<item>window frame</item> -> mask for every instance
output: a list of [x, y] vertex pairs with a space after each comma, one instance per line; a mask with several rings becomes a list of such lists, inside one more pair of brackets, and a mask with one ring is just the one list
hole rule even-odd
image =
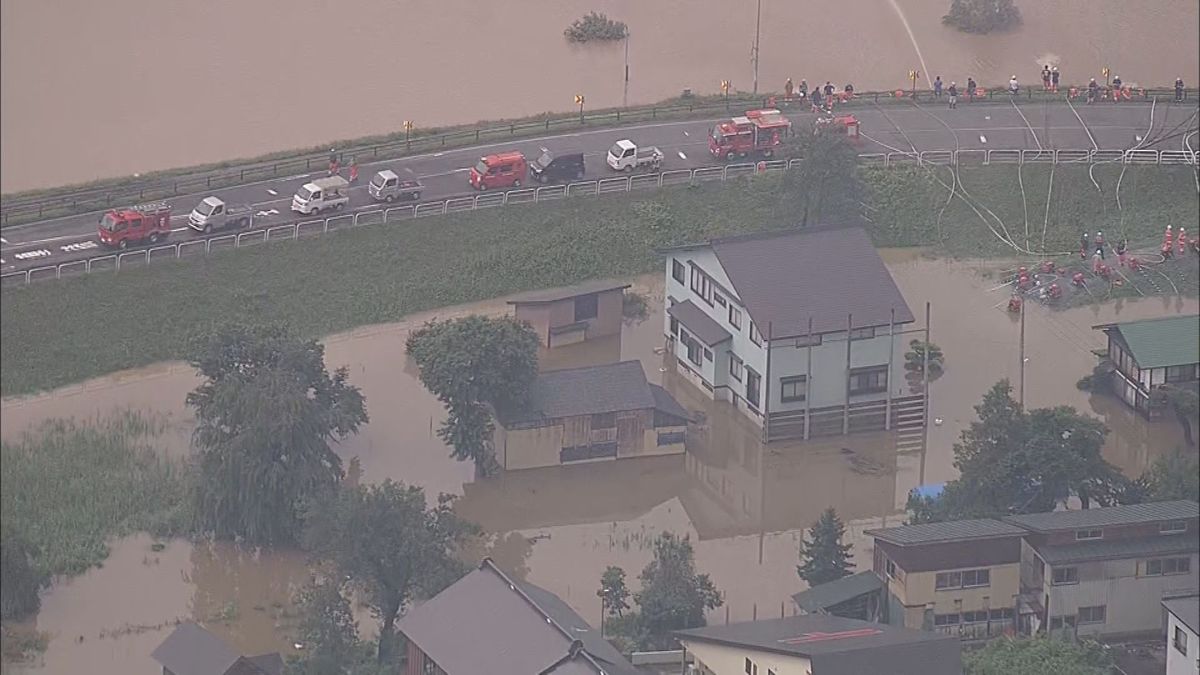
[[872, 326], [868, 327], [851, 329], [849, 333], [849, 337], [850, 341], [857, 341], [861, 340], [872, 339], [876, 337], [876, 328]]
[[728, 307], [728, 315], [727, 317], [728, 323], [740, 332], [742, 327], [743, 319], [742, 311], [731, 303]]
[[[1077, 613], [1076, 625], [1095, 624], [1105, 624], [1107, 618], [1106, 605], [1079, 607]], [[1083, 615], [1086, 610], [1092, 617], [1085, 620]], [[1099, 617], [1097, 618], [1093, 615], [1098, 611]]]
[[[806, 374], [793, 376], [781, 377], [779, 382], [780, 388], [780, 399], [782, 403], [798, 402], [802, 402], [806, 400], [808, 391], [808, 377]], [[795, 385], [803, 385], [803, 391], [797, 394]], [[786, 393], [790, 385], [793, 389], [793, 393], [790, 396]]]
[[743, 360], [733, 353], [729, 351], [729, 375], [735, 380], [742, 383], [744, 376], [744, 364]]
[[804, 348], [821, 346], [823, 341], [822, 338], [822, 334], [818, 333], [812, 335], [800, 336], [795, 338], [794, 346], [797, 348]]
[[[574, 321], [578, 322], [590, 320], [598, 318], [599, 306], [599, 293], [592, 293], [584, 295], [577, 296], [573, 299]], [[590, 315], [581, 315], [581, 302], [585, 313], [590, 309]]]
[[[1051, 571], [1051, 586], [1057, 586], [1074, 585], [1079, 583], [1078, 570], [1078, 566], [1069, 566], [1067, 567], [1053, 567]], [[1060, 581], [1057, 579], [1059, 571], [1065, 573], [1066, 580]]]
[[[848, 376], [848, 390], [850, 396], [854, 396], [881, 393], [885, 393], [890, 385], [889, 381], [889, 368], [885, 363], [884, 365], [868, 366], [850, 369]], [[855, 383], [855, 378], [870, 374], [875, 374], [882, 373], [883, 377], [882, 383], [873, 386], [856, 388]]]
[[755, 346], [762, 347], [763, 345], [763, 337], [756, 327], [755, 323], [751, 320], [749, 323], [749, 332], [750, 340]]
[[1085, 529], [1075, 530], [1075, 541], [1086, 541], [1103, 540], [1103, 528], [1089, 528]]
[[1172, 638], [1172, 644], [1175, 649], [1185, 657], [1186, 657], [1188, 653], [1187, 646], [1188, 642], [1187, 635], [1179, 625], [1175, 625]]
[[[745, 391], [747, 403], [756, 410], [760, 408], [762, 401], [762, 375], [758, 373], [752, 368], [746, 366]], [[753, 388], [754, 393], [752, 399], [751, 394], [750, 382], [752, 378], [757, 378], [757, 386]]]
[[1188, 529], [1186, 520], [1173, 520], [1160, 522], [1159, 529], [1159, 535], [1172, 535], [1186, 533]]
[[677, 258], [672, 258], [671, 276], [673, 280], [682, 285], [687, 285], [687, 270], [685, 265]]
[[[617, 426], [616, 412], [609, 413], [592, 413], [590, 420], [590, 430], [604, 430], [615, 429]], [[606, 424], [608, 419], [611, 419], [611, 424]]]

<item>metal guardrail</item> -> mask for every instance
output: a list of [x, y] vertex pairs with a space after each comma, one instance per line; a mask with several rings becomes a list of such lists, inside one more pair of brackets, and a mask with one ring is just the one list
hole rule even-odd
[[[483, 209], [497, 206], [557, 201], [570, 197], [620, 192], [712, 181], [725, 181], [749, 175], [796, 168], [803, 159], [776, 160], [646, 174], [636, 174], [567, 184], [510, 190], [388, 208], [369, 209], [322, 219], [303, 221], [202, 240], [195, 240], [29, 269], [0, 276], [0, 286], [25, 286], [37, 281], [146, 266], [156, 261], [184, 259], [226, 250], [323, 235], [351, 228]], [[883, 167], [1055, 163], [1119, 163], [1149, 165], [1188, 165], [1200, 167], [1200, 151], [1117, 150], [974, 150], [877, 153], [859, 155], [860, 162], [865, 166]]]
[[[176, 176], [159, 178], [149, 177], [138, 182], [69, 188], [49, 195], [44, 191], [13, 195], [0, 203], [0, 223], [29, 216], [40, 219], [48, 212], [65, 211], [76, 212], [108, 208], [125, 203], [165, 198], [326, 168], [328, 152], [312, 152], [295, 156], [249, 163], [232, 168], [202, 169]], [[724, 99], [702, 98], [686, 103], [601, 110], [580, 114], [563, 114], [541, 119], [466, 128], [443, 133], [393, 138], [379, 143], [347, 146], [339, 152], [343, 159], [353, 156], [377, 160], [525, 135], [567, 129], [661, 119], [684, 114], [725, 111], [745, 106], [761, 106], [784, 99], [780, 93], [757, 96], [736, 96]], [[924, 100], [933, 100], [929, 90], [856, 92], [852, 100], [839, 104], [854, 107], [855, 103]], [[1035, 86], [1022, 89], [1019, 98], [1029, 101], [1062, 101], [1072, 91], [1082, 92], [1082, 88], [1061, 87], [1058, 92], [1046, 92]], [[1137, 89], [1131, 100], [1146, 100], [1154, 96], [1174, 96], [1173, 89]], [[1004, 87], [990, 87], [976, 101], [1011, 100]], [[1198, 90], [1187, 90], [1187, 96], [1194, 100]]]

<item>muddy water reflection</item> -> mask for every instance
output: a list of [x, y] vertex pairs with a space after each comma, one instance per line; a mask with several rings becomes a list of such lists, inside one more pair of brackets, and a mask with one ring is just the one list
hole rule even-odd
[[[440, 406], [421, 386], [403, 350], [408, 331], [430, 317], [508, 311], [502, 300], [446, 309], [393, 325], [366, 328], [326, 340], [328, 364], [348, 366], [367, 399], [372, 422], [337, 450], [347, 461], [357, 456], [363, 481], [391, 478], [462, 496], [458, 509], [494, 534], [485, 550], [507, 569], [560, 594], [589, 620], [598, 620], [597, 581], [606, 565], [621, 565], [634, 577], [649, 559], [652, 539], [665, 529], [692, 536], [699, 564], [726, 593], [731, 620], [790, 612], [787, 596], [803, 588], [794, 571], [800, 532], [830, 505], [846, 520], [859, 569], [869, 565], [870, 553], [863, 529], [901, 523], [899, 511], [911, 486], [953, 478], [951, 444], [974, 415], [972, 406], [999, 377], [1017, 378], [1017, 325], [997, 304], [1004, 296], [987, 291], [997, 282], [977, 274], [978, 265], [923, 259], [915, 251], [888, 251], [884, 256], [916, 315], [927, 300], [933, 303], [933, 340], [946, 351], [946, 374], [932, 385], [931, 417], [943, 420], [931, 429], [927, 454], [897, 454], [895, 437], [884, 433], [762, 446], [758, 427], [662, 370], [662, 288], [657, 276], [636, 280], [635, 289], [648, 297], [649, 318], [626, 324], [619, 339], [587, 343], [542, 354], [545, 369], [638, 358], [650, 379], [665, 386], [703, 419], [689, 433], [687, 455], [512, 472], [487, 481], [475, 481], [470, 465], [455, 462], [433, 432], [442, 419]], [[284, 552], [256, 558], [235, 552], [204, 553], [180, 541], [155, 554], [146, 539], [137, 538], [119, 543], [103, 568], [49, 590], [38, 626], [55, 634], [42, 672], [81, 672], [79, 663], [111, 672], [146, 672], [147, 655], [166, 632], [156, 629], [99, 638], [125, 626], [154, 626], [181, 616], [206, 619], [236, 616], [221, 630], [247, 652], [286, 648], [289, 640], [288, 591], [305, 578], [303, 560]], [[1129, 474], [1140, 473], [1157, 454], [1183, 441], [1173, 420], [1150, 425], [1113, 399], [1086, 395], [1073, 384], [1095, 364], [1089, 350], [1103, 346], [1091, 325], [1105, 321], [1196, 311], [1197, 301], [1153, 299], [1050, 314], [1031, 305], [1027, 314], [1027, 404], [1033, 406], [1068, 404], [1101, 417], [1112, 431], [1103, 452]], [[176, 364], [108, 377], [71, 391], [4, 403], [0, 431], [6, 438], [50, 416], [91, 417], [117, 407], [145, 407], [170, 416], [179, 442], [185, 442], [191, 426], [182, 396], [196, 383], [192, 372]], [[725, 609], [711, 618], [723, 622]]]
[[[119, 0], [113, 2], [8, 0], [0, 5], [0, 108], [0, 186], [5, 192], [249, 156], [399, 129], [405, 118], [424, 128], [570, 109], [573, 94], [584, 92], [592, 108], [660, 100], [688, 88], [714, 94], [723, 78], [742, 91], [752, 89], [751, 47], [756, 29], [753, 7], [716, 0], [561, 0], [551, 3], [523, 0], [494, 5], [468, 0], [344, 0], [337, 8], [348, 20], [330, 28], [325, 0], [212, 0], [202, 3]], [[1129, 3], [1125, 0], [1062, 0], [1022, 3], [1025, 24], [1014, 32], [985, 36], [964, 35], [940, 24], [947, 0], [898, 0], [889, 2], [763, 2], [760, 87], [778, 90], [788, 77], [875, 90], [904, 86], [909, 67], [923, 71], [923, 87], [936, 75], [961, 82], [970, 74], [985, 85], [1004, 82], [1013, 72], [1030, 85], [1047, 59], [1059, 64], [1067, 82], [1079, 83], [1109, 64], [1128, 82], [1197, 81], [1196, 2]], [[625, 92], [625, 44], [572, 46], [562, 38], [563, 27], [589, 11], [602, 11], [629, 24], [630, 87]], [[146, 26], [134, 39], [96, 39], [100, 35], [128, 35], [130, 25]]]

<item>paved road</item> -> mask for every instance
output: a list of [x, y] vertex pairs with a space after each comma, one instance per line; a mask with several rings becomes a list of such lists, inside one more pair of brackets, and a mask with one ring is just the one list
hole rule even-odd
[[[963, 103], [954, 111], [941, 106], [906, 107], [862, 105], [852, 111], [861, 119], [862, 153], [944, 150], [1027, 149], [1049, 148], [1122, 150], [1137, 147], [1162, 150], [1196, 149], [1200, 144], [1197, 104], [1160, 101], [1156, 104], [1133, 102], [1070, 106], [1060, 103]], [[359, 183], [352, 189], [349, 212], [377, 207], [366, 193], [365, 185], [375, 171], [388, 167], [405, 176], [420, 178], [426, 186], [424, 202], [475, 193], [467, 185], [467, 172], [481, 154], [516, 149], [533, 158], [545, 147], [556, 153], [584, 152], [588, 179], [612, 175], [603, 158], [608, 148], [619, 138], [629, 138], [642, 145], [658, 145], [667, 155], [663, 170], [695, 168], [717, 164], [707, 152], [706, 139], [712, 120], [648, 124], [499, 143], [360, 165]], [[0, 271], [8, 273], [102, 254], [94, 232], [98, 212], [3, 228], [0, 244]], [[291, 195], [304, 183], [325, 173], [321, 172], [268, 180], [219, 190], [216, 194], [229, 203], [252, 203], [258, 214], [255, 227], [268, 227], [297, 221], [298, 216], [290, 211]], [[207, 194], [199, 193], [170, 199], [176, 210], [171, 242], [199, 237], [185, 226], [186, 213]], [[811, 124], [812, 114], [789, 112], [798, 129]]]

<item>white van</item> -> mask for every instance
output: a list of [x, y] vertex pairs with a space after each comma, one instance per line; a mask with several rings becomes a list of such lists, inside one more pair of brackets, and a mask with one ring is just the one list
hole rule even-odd
[[342, 209], [349, 201], [349, 182], [340, 176], [333, 176], [315, 180], [300, 187], [293, 198], [291, 210], [297, 212], [308, 215], [314, 214], [329, 209]]

